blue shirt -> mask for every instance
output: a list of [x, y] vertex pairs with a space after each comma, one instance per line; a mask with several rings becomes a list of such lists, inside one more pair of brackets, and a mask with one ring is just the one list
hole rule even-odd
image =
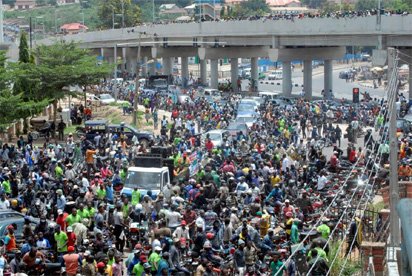
[[167, 262], [165, 261], [167, 260], [161, 259], [159, 262], [158, 266], [158, 270], [156, 275], [158, 276], [162, 276], [163, 275], [162, 272], [163, 269], [167, 269], [168, 273], [167, 275], [170, 275], [169, 266]]
[[113, 186], [106, 186], [106, 196], [107, 200], [112, 201], [113, 201], [114, 197]]

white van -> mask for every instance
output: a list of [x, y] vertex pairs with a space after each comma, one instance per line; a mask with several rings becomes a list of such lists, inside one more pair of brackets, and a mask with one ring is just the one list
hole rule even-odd
[[281, 80], [283, 77], [282, 70], [273, 70], [275, 71], [270, 71], [267, 77], [268, 80]]
[[258, 93], [259, 97], [263, 98], [264, 99], [272, 100], [276, 98], [277, 98], [283, 94], [280, 92], [274, 91], [276, 92], [274, 92], [263, 91]]

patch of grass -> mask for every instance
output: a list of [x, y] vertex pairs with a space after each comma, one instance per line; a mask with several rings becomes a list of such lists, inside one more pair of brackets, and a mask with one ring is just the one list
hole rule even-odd
[[80, 126], [78, 125], [70, 125], [72, 126], [67, 126], [64, 131], [64, 134], [67, 135], [70, 133], [75, 133], [76, 131], [76, 127]]
[[339, 251], [338, 250], [340, 243], [342, 242], [346, 243], [346, 241], [336, 241], [331, 243], [330, 244], [330, 248], [329, 252], [328, 257], [330, 263], [332, 262], [336, 255], [338, 255], [336, 259], [331, 268], [330, 275], [342, 275], [347, 276], [360, 275], [362, 268], [362, 264], [359, 252], [354, 258], [349, 257], [341, 274], [339, 273], [343, 266], [346, 258], [344, 257], [345, 251], [344, 249], [346, 245], [344, 243], [341, 247]]
[[112, 124], [119, 124], [123, 121], [125, 120], [120, 116], [122, 115], [115, 112], [112, 113], [110, 113], [107, 118]]

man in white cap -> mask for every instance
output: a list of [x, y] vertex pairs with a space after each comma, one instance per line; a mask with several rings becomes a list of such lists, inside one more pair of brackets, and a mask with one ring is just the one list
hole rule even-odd
[[241, 239], [239, 239], [238, 244], [238, 249], [235, 250], [234, 257], [233, 256], [235, 270], [237, 275], [239, 275], [243, 276], [245, 272], [246, 265], [245, 260], [245, 252], [244, 254], [245, 241]]

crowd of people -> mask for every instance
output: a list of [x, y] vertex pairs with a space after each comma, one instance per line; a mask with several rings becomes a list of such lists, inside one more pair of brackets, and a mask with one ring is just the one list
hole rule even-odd
[[[352, 172], [352, 165], [366, 165], [375, 155], [372, 131], [365, 133], [370, 138], [360, 139], [364, 128], [383, 127], [387, 102], [373, 99], [363, 108], [342, 104], [336, 109], [327, 101], [312, 103], [299, 98], [286, 106], [278, 106], [263, 100], [256, 108], [256, 120], [247, 132], [238, 131], [233, 137], [225, 136], [221, 145], [214, 145], [211, 137], [198, 134], [214, 129], [225, 129], [236, 116], [240, 98], [231, 94], [219, 100], [209, 101], [193, 89], [187, 93], [194, 103], [174, 101], [156, 94], [139, 96], [139, 103], [146, 106], [147, 113], [152, 114], [165, 107], [169, 107], [170, 115], [157, 119], [160, 130], [159, 139], [154, 146], [169, 147], [174, 166], [182, 172], [190, 166], [189, 155], [197, 151], [201, 157], [201, 164], [195, 173], [183, 178], [177, 178], [157, 191], [143, 191], [135, 187], [130, 197], [118, 193], [127, 180], [127, 171], [130, 166], [140, 166], [133, 161], [135, 156], [151, 151], [139, 143], [136, 137], [129, 146], [122, 134], [101, 133], [101, 139], [88, 140], [84, 137], [76, 138], [71, 133], [61, 141], [56, 140], [42, 146], [23, 139], [16, 145], [3, 143], [1, 153], [1, 184], [0, 213], [13, 210], [5, 228], [7, 232], [1, 239], [0, 268], [3, 272], [54, 275], [64, 266], [66, 275], [109, 276], [132, 275], [297, 275], [298, 271], [313, 266], [312, 275], [325, 275], [329, 269], [328, 240], [338, 218], [331, 213], [322, 217], [318, 227], [312, 229], [330, 199], [327, 194], [341, 185], [343, 176], [351, 172], [351, 180], [365, 179], [366, 172]], [[348, 243], [360, 244], [362, 235], [357, 230], [363, 224], [359, 219], [347, 221], [349, 232]], [[132, 89], [125, 88], [124, 99], [133, 102]], [[138, 238], [133, 238], [132, 223], [139, 224]], [[330, 145], [319, 146], [318, 140], [330, 139]], [[304, 258], [287, 258], [296, 250]], [[97, 165], [96, 155], [107, 158]], [[372, 143], [368, 151], [363, 150], [363, 144]], [[409, 148], [405, 140], [403, 148]], [[340, 201], [347, 200], [344, 194]], [[304, 240], [304, 245], [296, 248]]]
[[[307, 18], [334, 18], [339, 19], [343, 18], [347, 19], [359, 17], [375, 16], [379, 13], [377, 9], [372, 9], [368, 10], [342, 10], [331, 12], [325, 12], [311, 11], [303, 12], [295, 11], [285, 12], [271, 13], [267, 15], [241, 16], [225, 16], [222, 18], [216, 18], [214, 19], [210, 17], [204, 16], [199, 20], [202, 22], [212, 22], [210, 21], [221, 22], [233, 21], [248, 20], [250, 21], [261, 20], [265, 21], [270, 20], [291, 20]], [[148, 23], [146, 22], [139, 24], [142, 26], [147, 26], [165, 24], [176, 23], [180, 24], [187, 23], [193, 23], [199, 21], [194, 18], [183, 18], [185, 19], [169, 21], [171, 20]], [[382, 10], [382, 16], [394, 16], [399, 15], [404, 16], [409, 15], [409, 12], [405, 10]]]

